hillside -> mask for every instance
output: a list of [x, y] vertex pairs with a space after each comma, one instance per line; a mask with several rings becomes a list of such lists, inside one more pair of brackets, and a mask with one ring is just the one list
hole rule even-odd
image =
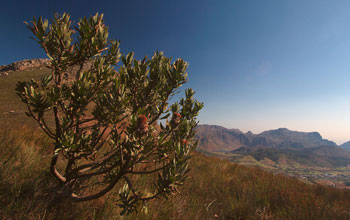
[[237, 129], [227, 129], [223, 127], [214, 125], [199, 125], [196, 130], [199, 141], [199, 149], [209, 152], [224, 151], [229, 151], [237, 149], [242, 146], [242, 144], [247, 142], [251, 137], [252, 133], [244, 133]]
[[[49, 193], [56, 182], [48, 171], [51, 152], [50, 141], [45, 137], [32, 120], [24, 115], [24, 109], [14, 91], [15, 84], [19, 80], [38, 78], [43, 74], [48, 73], [46, 68], [10, 72], [7, 76], [0, 78], [0, 123], [0, 219], [27, 219], [31, 220], [42, 219], [52, 220], [57, 219], [126, 219], [177, 219], [181, 220], [204, 219], [348, 219], [350, 211], [350, 191], [326, 187], [315, 184], [307, 184], [295, 178], [265, 171], [259, 168], [243, 166], [213, 157], [206, 156], [195, 151], [190, 162], [190, 171], [184, 186], [180, 187], [180, 193], [173, 195], [169, 199], [161, 198], [147, 203], [147, 209], [143, 209], [139, 212], [123, 218], [119, 216], [120, 210], [116, 205], [119, 187], [117, 187], [109, 194], [97, 200], [83, 203], [72, 203], [68, 201], [54, 201], [50, 198]], [[208, 126], [205, 131], [216, 131], [206, 135], [206, 142], [208, 147], [215, 143], [214, 149], [220, 152], [221, 146], [226, 146], [224, 154], [232, 155], [231, 151], [243, 149], [241, 143], [255, 143], [256, 149], [263, 150], [265, 146], [258, 140], [264, 140], [268, 143], [275, 141], [276, 145], [272, 149], [285, 149], [283, 139], [274, 135], [265, 135], [265, 139], [260, 137], [254, 140], [255, 135], [249, 132], [245, 133], [232, 129], [227, 129], [217, 126]], [[321, 140], [315, 135], [307, 136], [297, 134], [299, 141], [315, 139], [315, 143], [329, 143], [322, 147], [312, 147], [317, 144], [307, 145], [306, 149], [320, 155], [329, 154], [339, 156], [338, 152], [329, 149], [337, 149], [332, 143]], [[258, 161], [253, 157], [248, 155], [241, 160], [247, 164]], [[261, 161], [274, 167], [275, 162], [264, 157]], [[147, 179], [138, 176], [139, 184], [147, 184]], [[278, 158], [279, 163], [284, 160], [283, 156]], [[269, 152], [264, 150], [261, 154]], [[231, 138], [237, 136], [241, 138]]]
[[[120, 210], [115, 204], [118, 193], [118, 186], [109, 194], [97, 200], [83, 203], [71, 203], [67, 201], [51, 201], [48, 193], [55, 184], [55, 179], [49, 174], [48, 169], [51, 151], [46, 147], [50, 144], [45, 136], [26, 127], [18, 127], [13, 130], [0, 129], [0, 219], [27, 219], [31, 220], [42, 219], [52, 220], [57, 219], [64, 220], [73, 219], [77, 220], [134, 219], [156, 220], [176, 219], [180, 220], [207, 219], [315, 219], [348, 219], [350, 210], [350, 191], [346, 190], [324, 187], [319, 185], [303, 183], [297, 179], [264, 171], [259, 168], [246, 167], [213, 157], [210, 157], [194, 152], [190, 164], [191, 169], [184, 186], [180, 187], [180, 193], [170, 196], [169, 199], [161, 198], [147, 203], [147, 214], [145, 209], [130, 216], [120, 218], [119, 214]], [[139, 176], [139, 183], [147, 184], [147, 180]]]
[[25, 81], [33, 79], [40, 79], [41, 75], [49, 73], [49, 69], [46, 67], [46, 63], [40, 61], [36, 62], [31, 60], [23, 60], [25, 61], [20, 61], [7, 65], [0, 66], [0, 106], [0, 120], [2, 123], [2, 127], [5, 125], [11, 126], [25, 123], [25, 124], [29, 125], [36, 126], [24, 113], [26, 110], [24, 104], [20, 102], [18, 97], [15, 92], [16, 84], [19, 81]]

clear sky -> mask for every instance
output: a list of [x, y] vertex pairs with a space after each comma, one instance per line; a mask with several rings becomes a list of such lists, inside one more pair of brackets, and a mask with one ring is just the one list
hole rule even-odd
[[34, 16], [52, 17], [55, 12], [62, 13], [68, 11], [76, 22], [79, 17], [93, 15], [97, 12], [105, 13], [105, 23], [110, 27], [110, 37], [121, 41], [122, 52], [134, 51], [137, 57], [150, 56], [157, 50], [162, 50], [166, 55], [174, 58], [181, 57], [190, 63], [188, 87], [192, 87], [197, 93], [196, 98], [206, 104], [199, 117], [201, 124], [215, 124], [257, 133], [266, 130], [282, 127], [300, 131], [319, 131], [324, 138], [340, 143], [350, 140], [350, 0], [204, 0], [190, 1], [174, 0], [82, 1], [34, 1], [12, 0], [1, 3], [0, 24], [1, 29], [0, 40], [0, 65], [28, 58], [46, 57], [40, 47], [30, 38], [31, 34], [22, 21], [28, 21]]

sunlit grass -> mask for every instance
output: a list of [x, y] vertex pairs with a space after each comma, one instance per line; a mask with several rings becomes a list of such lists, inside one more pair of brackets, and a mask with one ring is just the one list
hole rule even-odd
[[[246, 167], [212, 157], [205, 156], [199, 153], [194, 153], [190, 164], [191, 170], [184, 186], [180, 188], [180, 194], [173, 195], [167, 200], [163, 198], [147, 203], [147, 215], [142, 211], [122, 219], [216, 219], [213, 217], [218, 215], [218, 219], [348, 219], [350, 210], [350, 192], [345, 190], [331, 188], [315, 185], [306, 184], [294, 178], [269, 173], [258, 168]], [[19, 127], [12, 130], [2, 129], [0, 136], [0, 200], [1, 204], [0, 215], [4, 219], [118, 219], [120, 210], [115, 204], [118, 190], [117, 188], [106, 196], [95, 201], [84, 203], [72, 204], [67, 201], [52, 201], [49, 193], [56, 184], [55, 180], [48, 171], [51, 152], [51, 143], [39, 130], [35, 132], [25, 127]], [[144, 179], [138, 179], [138, 185], [147, 184]]]

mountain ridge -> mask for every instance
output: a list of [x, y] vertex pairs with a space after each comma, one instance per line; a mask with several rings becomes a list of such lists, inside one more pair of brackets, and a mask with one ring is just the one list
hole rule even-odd
[[[290, 147], [299, 148], [304, 147], [309, 148], [323, 146], [328, 146], [339, 147], [335, 142], [325, 139], [317, 132], [307, 132], [293, 131], [286, 128], [281, 128], [264, 131], [260, 133], [255, 134], [250, 131], [245, 133], [237, 129], [229, 129], [222, 126], [214, 125], [203, 124], [197, 126], [197, 136], [199, 139], [200, 146], [202, 149], [206, 149], [210, 151], [216, 151], [208, 149], [212, 147], [221, 151], [229, 150], [233, 150], [243, 146], [249, 146], [247, 147], [256, 146], [254, 147], [260, 146], [261, 147], [266, 145], [276, 147]], [[221, 135], [222, 141], [212, 139], [216, 138], [220, 138]], [[213, 146], [213, 142], [217, 144], [217, 146]], [[217, 134], [219, 137], [215, 137]]]
[[350, 162], [350, 152], [345, 150], [332, 141], [325, 139], [317, 132], [305, 132], [293, 131], [286, 128], [282, 128], [266, 131], [256, 134], [249, 132], [244, 133], [238, 129], [228, 129], [224, 127], [216, 125], [198, 125], [196, 129], [199, 144], [197, 148], [198, 151], [224, 155], [236, 155], [231, 157], [232, 161], [243, 156], [252, 156], [258, 160], [262, 160], [266, 158], [276, 162], [281, 158], [286, 158], [291, 161], [310, 166], [321, 166], [328, 167], [347, 166]]

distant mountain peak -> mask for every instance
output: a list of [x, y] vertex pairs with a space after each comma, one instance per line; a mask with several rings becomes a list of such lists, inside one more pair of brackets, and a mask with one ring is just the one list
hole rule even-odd
[[199, 125], [197, 128], [197, 135], [200, 141], [199, 148], [210, 151], [231, 151], [239, 148], [243, 146], [252, 147], [262, 147], [285, 148], [299, 149], [303, 148], [328, 147], [336, 147], [337, 145], [333, 142], [323, 138], [318, 132], [305, 132], [293, 131], [286, 128], [281, 128], [265, 131], [259, 134], [254, 134], [251, 132], [244, 133], [237, 129], [228, 129], [221, 126], [213, 125]]
[[288, 132], [294, 132], [286, 128], [277, 128], [279, 129], [275, 129], [262, 132], [263, 133], [278, 134], [282, 134]]
[[283, 131], [291, 131], [289, 129], [285, 128], [279, 128], [276, 130]]
[[309, 132], [308, 135], [313, 137], [322, 139], [322, 135], [321, 137], [320, 133], [316, 132]]

